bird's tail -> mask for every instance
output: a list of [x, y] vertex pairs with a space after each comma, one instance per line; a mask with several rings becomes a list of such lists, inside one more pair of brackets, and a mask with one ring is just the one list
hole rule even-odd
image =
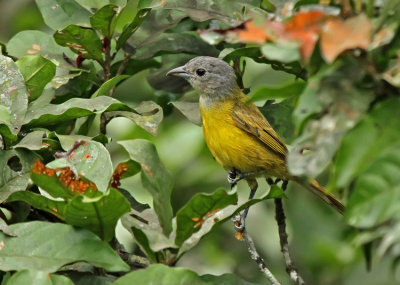
[[325, 188], [319, 184], [316, 180], [312, 180], [307, 182], [302, 180], [298, 178], [293, 179], [293, 180], [307, 189], [316, 195], [329, 205], [339, 212], [339, 213], [343, 214], [345, 208], [342, 202], [332, 194], [327, 192]]

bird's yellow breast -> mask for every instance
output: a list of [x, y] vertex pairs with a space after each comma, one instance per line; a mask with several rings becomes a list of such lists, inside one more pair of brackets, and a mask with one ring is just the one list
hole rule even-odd
[[263, 171], [270, 175], [274, 175], [274, 170], [277, 166], [276, 155], [269, 150], [255, 137], [238, 127], [233, 120], [232, 115], [232, 108], [238, 108], [233, 99], [215, 102], [211, 105], [200, 104], [200, 109], [202, 117], [202, 122], [205, 139], [209, 149], [217, 161], [226, 169], [235, 168], [241, 172], [258, 172]]

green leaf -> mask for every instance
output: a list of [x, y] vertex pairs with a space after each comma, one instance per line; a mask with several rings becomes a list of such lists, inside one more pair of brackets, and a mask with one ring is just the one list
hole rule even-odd
[[196, 285], [219, 285], [223, 284], [238, 285], [255, 285], [254, 283], [250, 283], [243, 280], [233, 274], [224, 274], [219, 276], [207, 275], [200, 276], [193, 271], [185, 268], [174, 267], [170, 267], [160, 264], [153, 264], [146, 268], [146, 269], [134, 271], [116, 280], [113, 284], [114, 285], [149, 284], [166, 285], [172, 284], [177, 285], [195, 284]]
[[2, 150], [0, 153], [0, 204], [4, 201], [13, 193], [18, 191], [22, 191], [26, 189], [29, 183], [29, 174], [32, 165], [35, 160], [38, 159], [38, 155], [30, 151], [22, 149], [17, 150]]
[[90, 200], [86, 201], [86, 198], [82, 196], [76, 196], [71, 201], [66, 204], [63, 215], [66, 222], [69, 224], [86, 228], [97, 234], [101, 238], [105, 241], [109, 241], [115, 236], [115, 229], [118, 219], [125, 213], [129, 212], [130, 208], [129, 202], [125, 199], [123, 195], [115, 189], [110, 188], [109, 193], [95, 201]]
[[72, 226], [63, 224], [35, 221], [11, 225], [10, 227], [19, 237], [7, 237], [0, 233], [0, 239], [3, 246], [0, 252], [0, 269], [4, 271], [31, 269], [40, 271], [53, 272], [57, 271], [63, 265], [78, 261], [85, 261], [111, 272], [120, 271], [129, 271], [129, 266], [121, 260], [121, 259], [106, 242], [101, 241], [96, 235], [84, 229], [77, 229]]
[[133, 109], [137, 112], [121, 111], [117, 111], [109, 112], [105, 113], [107, 119], [121, 116], [129, 119], [142, 128], [148, 132], [155, 136], [157, 135], [159, 125], [163, 118], [163, 110], [160, 106], [155, 103], [151, 101], [144, 101]]
[[29, 92], [29, 100], [32, 101], [38, 98], [42, 93], [44, 88], [49, 81], [55, 76], [56, 70], [56, 65], [49, 60], [39, 55], [33, 56], [25, 56], [19, 59], [16, 63], [24, 78], [28, 94]]
[[146, 9], [140, 9], [133, 20], [129, 25], [125, 26], [122, 32], [117, 41], [117, 44], [116, 49], [119, 50], [125, 43], [136, 31], [142, 23], [145, 18], [149, 13], [151, 9], [144, 8]]
[[91, 99], [73, 98], [61, 104], [47, 104], [38, 106], [32, 105], [29, 107], [27, 117], [26, 115], [24, 123], [30, 127], [52, 125], [72, 119], [88, 116], [94, 114], [100, 114], [107, 110], [111, 111], [118, 110], [131, 110], [129, 107], [117, 100], [106, 96], [102, 96]]
[[[23, 123], [24, 118], [27, 111], [28, 97], [25, 86], [24, 79], [15, 63], [10, 58], [0, 55], [0, 94], [3, 94], [0, 98], [0, 126], [7, 126], [12, 135], [8, 136], [10, 138], [14, 135], [18, 134]], [[3, 132], [0, 127], [0, 132], [3, 136], [8, 134], [8, 132]]]
[[38, 209], [49, 212], [70, 225], [82, 227], [87, 229], [98, 235], [102, 239], [108, 242], [114, 237], [116, 224], [119, 218], [130, 210], [129, 202], [125, 199], [123, 195], [115, 189], [111, 188], [105, 195], [95, 198], [89, 198], [82, 195], [77, 195], [66, 201], [56, 201], [34, 193], [26, 191], [14, 193], [7, 201], [23, 201]]
[[9, 54], [15, 57], [20, 58], [27, 55], [41, 55], [56, 64], [56, 75], [52, 81], [52, 85], [56, 88], [68, 82], [68, 80], [80, 74], [79, 73], [71, 74], [68, 73], [72, 70], [76, 70], [76, 68], [68, 63], [64, 58], [64, 54], [71, 58], [75, 54], [68, 48], [59, 46], [51, 35], [48, 34], [41, 31], [27, 30], [18, 33], [11, 38], [7, 45], [10, 52]]
[[271, 60], [275, 60], [284, 63], [288, 63], [298, 61], [302, 58], [301, 57], [298, 44], [296, 43], [284, 42], [286, 43], [269, 43], [265, 44], [261, 47], [261, 51], [264, 56], [268, 59]]
[[276, 60], [272, 60], [265, 57], [261, 52], [260, 47], [247, 47], [243, 48], [238, 48], [224, 56], [223, 60], [228, 62], [237, 58], [244, 57], [248, 57], [252, 59], [258, 63], [270, 64], [273, 69], [276, 70], [283, 71], [287, 73], [296, 75], [296, 77], [306, 80], [307, 78], [306, 70], [301, 66], [299, 62], [284, 63]]
[[59, 45], [68, 47], [74, 52], [88, 59], [94, 59], [101, 63], [103, 62], [102, 43], [95, 31], [92, 29], [82, 27], [72, 24], [62, 30], [58, 30], [54, 35], [54, 39]]
[[202, 55], [217, 56], [219, 52], [216, 48], [204, 42], [197, 34], [187, 33], [166, 33], [160, 35], [154, 40], [138, 48], [134, 54], [133, 58], [141, 60], [148, 59], [158, 55], [166, 54], [187, 53], [191, 54]]
[[194, 21], [201, 22], [214, 19], [222, 21], [232, 26], [236, 26], [242, 23], [246, 20], [248, 15], [243, 12], [250, 10], [254, 7], [259, 8], [259, 1], [253, 0], [248, 1], [238, 0], [201, 1], [201, 2], [196, 1], [174, 0], [163, 2], [156, 0], [152, 0], [150, 5], [146, 5], [149, 7], [153, 7], [153, 9], [178, 9], [182, 11]]
[[400, 197], [399, 179], [400, 175], [400, 154], [398, 150], [400, 145], [400, 133], [396, 130], [400, 129], [400, 101], [397, 97], [385, 101], [376, 106], [359, 124], [344, 137], [336, 156], [329, 187], [331, 189], [347, 187], [356, 179], [354, 188], [350, 197], [345, 216], [349, 224], [359, 227], [371, 227], [379, 224], [393, 217], [398, 217], [398, 201]]
[[358, 177], [352, 194], [346, 208], [345, 218], [350, 225], [363, 228], [373, 227], [382, 223], [394, 217], [399, 218], [400, 204], [399, 206], [400, 194], [400, 144], [397, 144], [378, 159], [374, 160], [370, 166]]
[[117, 142], [122, 145], [128, 153], [131, 159], [140, 163], [142, 169], [141, 173], [141, 177], [143, 185], [151, 194], [153, 197], [153, 206], [165, 235], [168, 236], [172, 230], [172, 219], [173, 215], [170, 200], [171, 193], [173, 186], [173, 180], [171, 175], [160, 160], [153, 144], [148, 141], [140, 139], [135, 140], [121, 141]]
[[[370, 103], [374, 97], [370, 90], [358, 87], [358, 82], [364, 75], [364, 71], [360, 68], [358, 63], [352, 64], [349, 62], [345, 65], [333, 65], [319, 73], [311, 79], [299, 99], [298, 104], [294, 112], [294, 121], [297, 125], [297, 130], [302, 130], [302, 134], [292, 143], [292, 147], [287, 158], [289, 170], [291, 174], [299, 176], [315, 177], [321, 173], [331, 162], [342, 138], [362, 117], [368, 109]], [[316, 116], [319, 119], [314, 119], [310, 116]], [[308, 150], [303, 152], [304, 148]]]
[[254, 91], [249, 94], [248, 102], [254, 102], [263, 100], [280, 99], [286, 99], [290, 97], [300, 95], [306, 86], [306, 82], [297, 80], [285, 84], [280, 86], [262, 86], [258, 88]]
[[202, 124], [201, 116], [198, 102], [174, 101], [176, 102], [171, 102], [174, 106], [176, 108], [190, 121], [195, 124], [199, 126], [203, 125]]
[[103, 34], [103, 36], [107, 38], [111, 38], [114, 32], [115, 27], [116, 23], [116, 17], [119, 11], [119, 7], [114, 5], [106, 5], [99, 9], [95, 14], [91, 16], [90, 21], [93, 28], [99, 31]]
[[13, 285], [24, 285], [28, 284], [43, 285], [74, 285], [74, 283], [68, 278], [62, 275], [49, 274], [45, 271], [29, 270], [21, 270], [12, 275], [10, 279], [8, 280], [6, 284]]
[[82, 176], [96, 184], [97, 188], [104, 193], [107, 191], [113, 172], [113, 168], [109, 152], [101, 143], [94, 141], [82, 141], [82, 145], [75, 149], [67, 159], [64, 158], [55, 160], [47, 165], [50, 168], [59, 168], [68, 166]]
[[85, 9], [74, 1], [66, 0], [36, 0], [36, 3], [39, 8], [45, 22], [48, 26], [54, 30], [62, 29], [63, 28], [70, 24], [86, 25], [90, 24], [89, 23], [90, 12]]
[[[186, 239], [179, 247], [178, 258], [183, 254], [195, 246], [200, 240], [200, 239], [211, 231], [213, 227], [223, 223], [247, 207], [268, 199], [280, 198], [284, 197], [284, 192], [280, 187], [276, 186], [277, 187], [272, 187], [266, 191], [264, 189], [260, 189], [257, 191], [256, 197], [251, 200], [245, 198], [238, 201], [238, 206], [234, 205], [230, 205], [226, 207], [215, 213], [212, 217], [205, 219], [201, 227], [198, 231], [193, 233], [190, 238]], [[238, 194], [234, 193], [235, 197]], [[261, 192], [264, 190], [264, 193]]]
[[169, 237], [165, 236], [161, 227], [158, 217], [153, 209], [146, 209], [140, 212], [133, 210], [131, 211], [130, 215], [124, 215], [121, 219], [122, 224], [128, 231], [132, 233], [136, 241], [140, 247], [143, 252], [148, 256], [148, 258], [154, 262], [157, 262], [157, 254], [161, 251], [168, 248], [169, 249], [176, 248], [173, 235]]
[[199, 230], [204, 220], [215, 214], [218, 211], [226, 207], [226, 206], [236, 204], [238, 200], [236, 193], [232, 194], [228, 194], [224, 189], [221, 188], [210, 194], [198, 193], [192, 197], [190, 201], [178, 211], [176, 216], [177, 222], [176, 236], [175, 243], [179, 246], [193, 234]]
[[26, 148], [32, 150], [38, 150], [42, 149], [43, 145], [42, 144], [44, 134], [45, 136], [45, 131], [33, 131], [29, 133], [24, 137], [23, 137], [19, 143], [13, 146], [13, 148]]
[[4, 233], [5, 235], [10, 236], [15, 236], [13, 237], [17, 236], [16, 233], [11, 230], [8, 225], [4, 220], [4, 219], [0, 217], [0, 231]]
[[353, 129], [344, 137], [337, 153], [329, 186], [330, 189], [347, 187], [352, 181], [356, 177], [366, 170], [372, 163], [391, 149], [400, 142], [400, 133], [396, 130], [400, 129], [400, 120], [398, 119], [400, 115], [400, 100], [397, 98], [392, 98], [379, 104]]
[[104, 6], [110, 4], [115, 5], [120, 7], [124, 7], [126, 5], [127, 1], [128, 0], [75, 0], [75, 2], [79, 3], [81, 6], [85, 8], [89, 11], [96, 11], [100, 9]]
[[[133, 75], [137, 73], [146, 69], [153, 68], [158, 68], [162, 65], [161, 64], [160, 62], [152, 58], [151, 59], [143, 60], [138, 60], [130, 59], [126, 64], [123, 74]], [[124, 61], [120, 61], [115, 63], [111, 66], [111, 72], [112, 74], [116, 74], [118, 70], [123, 62]]]
[[104, 95], [108, 95], [111, 90], [119, 83], [124, 80], [130, 77], [130, 75], [119, 75], [110, 79], [102, 84], [91, 97], [92, 98], [93, 98]]

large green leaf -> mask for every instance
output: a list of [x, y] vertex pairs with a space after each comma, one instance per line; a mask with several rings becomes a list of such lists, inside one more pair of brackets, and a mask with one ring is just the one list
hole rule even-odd
[[49, 81], [55, 76], [56, 70], [56, 65], [49, 60], [39, 55], [32, 56], [25, 56], [19, 59], [16, 63], [24, 78], [28, 94], [29, 92], [29, 100], [32, 101], [39, 97], [42, 93], [44, 88]]
[[80, 175], [95, 183], [98, 189], [103, 193], [107, 191], [113, 172], [113, 168], [109, 152], [101, 143], [94, 141], [82, 141], [82, 143], [79, 147], [75, 149], [67, 159], [63, 158], [55, 160], [47, 165], [50, 168], [70, 167]]
[[59, 45], [68, 47], [74, 52], [86, 58], [90, 59], [94, 59], [101, 63], [103, 61], [103, 57], [102, 50], [103, 46], [101, 41], [96, 32], [92, 29], [79, 26], [72, 24], [62, 30], [58, 30], [54, 35], [54, 39]]
[[163, 118], [163, 110], [160, 106], [155, 103], [151, 101], [144, 101], [133, 109], [137, 112], [121, 111], [114, 111], [106, 113], [106, 118], [120, 117], [121, 116], [129, 119], [142, 128], [153, 135], [157, 135], [159, 125]]
[[179, 246], [193, 234], [199, 230], [204, 220], [215, 214], [215, 213], [229, 205], [236, 204], [238, 200], [237, 193], [228, 194], [225, 189], [220, 188], [211, 194], [198, 193], [192, 197], [190, 201], [178, 211], [176, 216], [177, 226], [175, 243]]
[[45, 131], [33, 131], [29, 133], [24, 137], [23, 137], [19, 143], [13, 146], [13, 148], [26, 148], [32, 150], [39, 150], [43, 148], [42, 142], [43, 140], [43, 136], [45, 135]]
[[29, 173], [31, 169], [32, 164], [38, 157], [36, 154], [30, 151], [22, 149], [16, 150], [2, 150], [0, 153], [0, 203], [6, 200], [8, 196], [15, 192], [25, 190], [28, 185], [29, 181]]
[[399, 151], [400, 141], [400, 119], [400, 99], [392, 98], [376, 106], [369, 115], [344, 137], [337, 154], [333, 169], [329, 187], [331, 189], [347, 187], [356, 178], [354, 189], [350, 198], [345, 216], [350, 224], [360, 227], [371, 227], [381, 223], [393, 217], [398, 217], [398, 206], [400, 199], [399, 179], [400, 175], [400, 155]]
[[114, 5], [107, 5], [99, 9], [95, 14], [91, 16], [90, 21], [93, 28], [101, 32], [105, 37], [109, 38], [113, 35], [116, 23], [116, 17], [119, 11], [119, 7]]
[[36, 208], [46, 211], [56, 216], [71, 225], [86, 228], [96, 234], [105, 241], [109, 241], [114, 237], [116, 224], [119, 218], [130, 210], [129, 202], [125, 199], [123, 195], [115, 189], [111, 188], [105, 195], [95, 198], [91, 198], [81, 195], [75, 195], [72, 199], [65, 201], [57, 201], [49, 199], [41, 195], [26, 191], [13, 194], [8, 201], [23, 201], [31, 205]]
[[28, 284], [41, 285], [74, 285], [74, 283], [68, 278], [64, 276], [60, 275], [53, 274], [49, 274], [45, 271], [29, 270], [21, 270], [12, 275], [5, 285], [24, 285]]
[[[256, 197], [251, 200], [246, 199], [239, 199], [237, 205], [230, 205], [214, 213], [212, 212], [205, 216], [202, 224], [200, 229], [195, 232], [193, 231], [192, 235], [181, 244], [179, 248], [178, 257], [179, 257], [186, 252], [195, 246], [201, 239], [204, 236], [210, 232], [214, 226], [218, 225], [226, 221], [241, 211], [248, 206], [258, 203], [267, 199], [281, 198], [284, 197], [284, 193], [282, 189], [276, 185], [275, 185], [268, 189], [259, 189], [257, 192]], [[234, 197], [229, 197], [233, 202]]]
[[11, 38], [8, 43], [7, 46], [9, 50], [9, 54], [15, 57], [20, 58], [27, 55], [40, 55], [50, 60], [56, 64], [56, 76], [53, 78], [52, 83], [56, 88], [68, 82], [67, 81], [80, 73], [70, 74], [69, 71], [77, 68], [69, 64], [64, 58], [64, 54], [70, 57], [74, 56], [74, 53], [68, 48], [59, 46], [51, 35], [48, 34], [41, 31], [30, 30], [26, 30], [18, 33]]
[[302, 129], [302, 134], [292, 143], [292, 147], [287, 158], [288, 166], [290, 172], [295, 175], [304, 175], [308, 177], [315, 177], [321, 173], [331, 162], [335, 154], [341, 139], [362, 117], [368, 109], [370, 103], [373, 99], [373, 95], [371, 91], [367, 89], [358, 87], [359, 83], [364, 76], [364, 72], [357, 63], [347, 62], [347, 64], [329, 66], [310, 79], [307, 86], [299, 98], [298, 104], [294, 110], [293, 117], [298, 131]]
[[7, 237], [0, 233], [0, 239], [3, 246], [0, 252], [0, 269], [4, 271], [31, 269], [40, 271], [53, 272], [57, 271], [63, 265], [78, 261], [85, 261], [109, 271], [128, 271], [129, 267], [112, 249], [107, 243], [102, 241], [94, 234], [84, 229], [79, 229], [69, 225], [63, 224], [35, 221], [11, 225], [10, 227], [19, 237]]
[[275, 60], [284, 63], [288, 63], [298, 61], [300, 60], [301, 56], [300, 57], [299, 45], [296, 43], [284, 42], [286, 43], [269, 43], [265, 44], [261, 47], [261, 51], [264, 56], [268, 59], [271, 60]]
[[219, 276], [207, 275], [200, 276], [192, 270], [176, 267], [170, 267], [160, 264], [154, 264], [145, 269], [132, 272], [116, 280], [113, 284], [114, 285], [149, 284], [166, 285], [185, 285], [189, 284], [198, 285], [219, 285], [223, 284], [236, 285], [249, 285], [254, 284], [245, 281], [233, 274], [224, 274]]
[[[0, 133], [11, 139], [14, 136], [18, 134], [23, 123], [25, 115], [27, 111], [28, 99], [24, 79], [17, 66], [12, 60], [12, 59], [2, 55], [0, 55], [0, 92], [2, 95], [0, 98]], [[3, 127], [7, 127], [10, 131], [5, 131]]]
[[364, 228], [369, 227], [373, 227], [382, 223], [392, 218], [400, 218], [399, 211], [400, 213], [400, 143], [385, 151], [381, 157], [377, 159], [358, 177], [352, 194], [347, 205], [345, 217], [350, 225]]
[[399, 118], [400, 114], [400, 102], [399, 98], [393, 98], [383, 102], [375, 107], [370, 114], [365, 117], [361, 122], [344, 137], [337, 153], [329, 185], [330, 189], [341, 188], [348, 186], [352, 181], [356, 177], [366, 170], [375, 161], [400, 142], [400, 122]]
[[54, 30], [62, 29], [68, 25], [71, 24], [89, 25], [89, 21], [90, 13], [75, 1], [67, 0], [36, 0], [36, 4], [37, 4], [42, 14], [44, 20], [47, 25]]
[[100, 114], [107, 110], [111, 111], [118, 110], [131, 110], [129, 107], [117, 100], [106, 96], [101, 96], [91, 99], [73, 98], [61, 104], [31, 105], [28, 110], [28, 113], [25, 119], [24, 123], [30, 127], [52, 125], [72, 119], [88, 116], [94, 114]]
[[151, 194], [153, 197], [153, 206], [164, 232], [167, 236], [172, 232], [172, 219], [173, 215], [170, 200], [171, 193], [173, 186], [173, 179], [171, 175], [160, 160], [157, 153], [156, 149], [153, 144], [148, 141], [140, 139], [135, 140], [121, 141], [117, 142], [122, 145], [128, 153], [131, 159], [138, 162], [141, 166], [141, 177], [143, 185]]

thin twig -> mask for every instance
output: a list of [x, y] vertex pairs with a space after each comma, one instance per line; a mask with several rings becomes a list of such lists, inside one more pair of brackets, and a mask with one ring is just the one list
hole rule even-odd
[[275, 217], [278, 225], [280, 242], [281, 250], [283, 254], [286, 265], [286, 270], [291, 279], [299, 285], [304, 285], [305, 283], [303, 279], [299, 274], [297, 270], [294, 266], [290, 255], [288, 241], [288, 237], [286, 231], [286, 227], [285, 216], [281, 197], [280, 198], [275, 199], [275, 205], [276, 215]]
[[240, 228], [242, 229], [238, 233], [245, 241], [252, 259], [256, 262], [261, 272], [263, 272], [272, 285], [281, 285], [281, 284], [276, 278], [266, 265], [262, 257], [258, 253], [253, 240], [246, 230], [245, 227], [241, 228], [238, 224], [242, 223], [241, 222], [241, 218], [240, 213], [233, 218], [233, 221], [235, 225], [235, 229]]

